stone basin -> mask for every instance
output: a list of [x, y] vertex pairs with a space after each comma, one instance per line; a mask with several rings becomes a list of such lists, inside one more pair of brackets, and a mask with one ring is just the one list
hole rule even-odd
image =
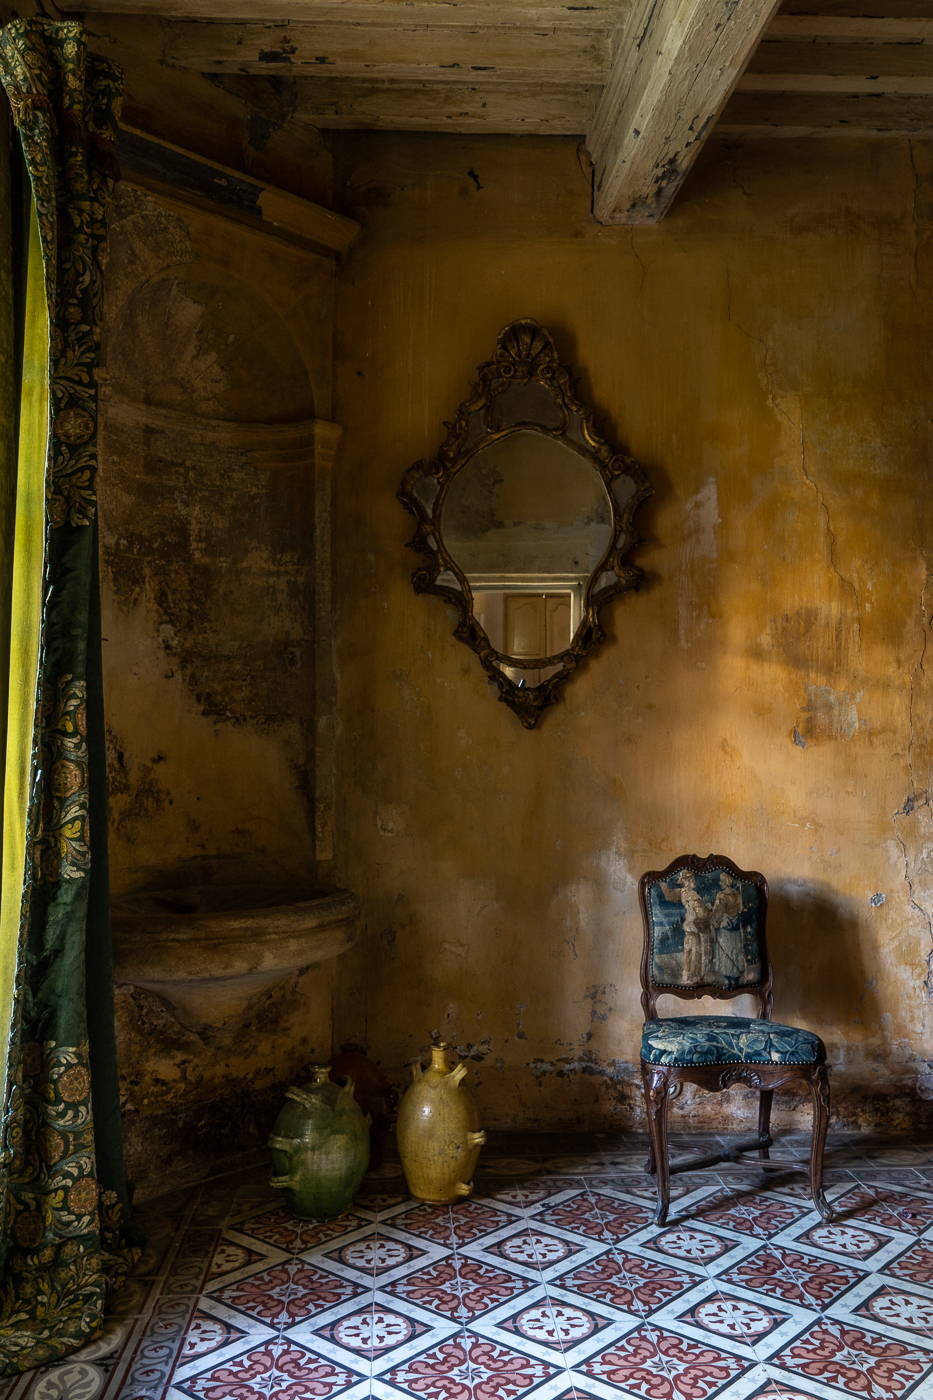
[[246, 1015], [252, 1002], [291, 975], [336, 957], [356, 942], [359, 901], [351, 892], [277, 883], [273, 885], [206, 885], [144, 892], [115, 899], [112, 908], [115, 983], [152, 990], [170, 1003], [179, 1022], [191, 1029], [215, 1028]]

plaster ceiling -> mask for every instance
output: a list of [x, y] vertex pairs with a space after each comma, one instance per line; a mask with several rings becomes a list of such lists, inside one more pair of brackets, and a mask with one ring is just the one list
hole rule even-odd
[[574, 4], [545, 0], [212, 0], [59, 0], [60, 9], [80, 10], [106, 39], [145, 35], [155, 61], [165, 67], [221, 77], [230, 86], [262, 76], [294, 79], [294, 118], [310, 127], [580, 135], [593, 161], [594, 214], [605, 223], [649, 223], [662, 218], [708, 134], [730, 138], [933, 137], [933, 21], [929, 0], [882, 0], [869, 6], [844, 0], [690, 0], [581, 0]]

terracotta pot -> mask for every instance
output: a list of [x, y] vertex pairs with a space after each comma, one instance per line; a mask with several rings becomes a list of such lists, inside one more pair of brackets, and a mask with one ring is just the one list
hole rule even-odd
[[473, 1190], [472, 1179], [480, 1149], [487, 1139], [479, 1127], [479, 1115], [472, 1093], [463, 1082], [467, 1070], [462, 1063], [451, 1069], [444, 1044], [433, 1047], [431, 1064], [425, 1072], [419, 1062], [412, 1067], [413, 1082], [403, 1098], [398, 1117], [397, 1134], [399, 1155], [410, 1192], [415, 1199], [438, 1204], [449, 1203], [468, 1196]]
[[268, 1143], [272, 1150], [273, 1174], [269, 1184], [283, 1190], [289, 1209], [300, 1219], [319, 1221], [337, 1218], [349, 1210], [369, 1163], [369, 1133], [367, 1121], [354, 1098], [352, 1081], [347, 1077], [341, 1087], [329, 1080], [330, 1066], [313, 1066], [313, 1082], [301, 1088], [291, 1086]]
[[354, 1096], [364, 1114], [370, 1116], [370, 1170], [381, 1166], [387, 1134], [396, 1114], [398, 1097], [396, 1089], [380, 1070], [367, 1059], [363, 1047], [353, 1044], [343, 1044], [339, 1055], [331, 1060], [331, 1079], [339, 1083], [347, 1075], [353, 1081]]

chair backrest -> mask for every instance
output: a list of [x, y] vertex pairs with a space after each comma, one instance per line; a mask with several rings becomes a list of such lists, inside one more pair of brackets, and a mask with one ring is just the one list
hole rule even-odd
[[643, 919], [644, 941], [641, 966], [642, 1000], [646, 1021], [657, 1019], [656, 1004], [659, 995], [668, 994], [684, 998], [712, 997], [726, 1000], [749, 992], [759, 998], [759, 1017], [770, 1020], [772, 1005], [772, 969], [766, 946], [767, 880], [758, 872], [740, 870], [728, 857], [685, 855], [674, 860], [663, 870], [644, 873], [639, 883], [639, 900]]

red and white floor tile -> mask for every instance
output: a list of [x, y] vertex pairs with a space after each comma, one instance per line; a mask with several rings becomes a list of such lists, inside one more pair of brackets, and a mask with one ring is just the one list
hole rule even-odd
[[[0, 1400], [525, 1400], [840, 1400], [933, 1400], [933, 1145], [883, 1144], [839, 1136], [827, 1152], [827, 1180], [837, 1219], [826, 1225], [813, 1210], [803, 1178], [730, 1165], [677, 1177], [668, 1225], [652, 1225], [654, 1183], [640, 1171], [645, 1144], [634, 1136], [614, 1138], [513, 1138], [491, 1143], [483, 1155], [473, 1198], [447, 1208], [411, 1202], [395, 1161], [369, 1177], [352, 1211], [339, 1221], [314, 1225], [295, 1221], [258, 1169], [220, 1178], [145, 1204], [139, 1213], [150, 1243], [140, 1269], [118, 1298], [103, 1337], [62, 1363], [0, 1384]], [[679, 1143], [680, 1151], [709, 1151], [708, 1138]]]

